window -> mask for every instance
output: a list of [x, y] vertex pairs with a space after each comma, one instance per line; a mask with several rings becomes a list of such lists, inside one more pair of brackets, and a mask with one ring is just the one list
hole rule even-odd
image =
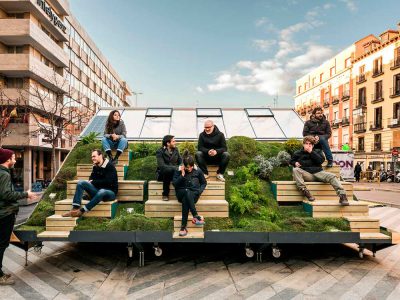
[[23, 78], [5, 78], [5, 84], [6, 88], [23, 88]]
[[335, 67], [331, 67], [330, 70], [330, 76], [333, 77], [331, 76], [335, 75]]
[[301, 86], [298, 86], [298, 94], [302, 93], [301, 92]]
[[400, 119], [400, 102], [396, 102], [398, 103], [394, 103], [393, 106], [393, 119]]
[[364, 137], [359, 137], [358, 140], [358, 151], [364, 151], [365, 147], [364, 149]]
[[375, 100], [383, 99], [382, 98], [382, 81], [377, 81], [379, 82], [375, 82], [375, 94], [373, 98]]
[[364, 75], [365, 73], [365, 65], [363, 65], [359, 67], [359, 73], [360, 75]]
[[400, 66], [400, 47], [397, 47], [394, 51], [394, 62], [393, 67], [397, 67]]
[[245, 109], [248, 116], [249, 117], [272, 117], [274, 116], [272, 112], [269, 108], [247, 108]]
[[316, 80], [316, 79], [314, 76], [312, 79], [312, 86], [315, 86]]
[[374, 145], [373, 150], [377, 151], [380, 150], [381, 150], [381, 134], [375, 134], [374, 137]]
[[357, 106], [365, 106], [366, 104], [366, 89], [365, 87], [358, 89], [358, 99]]
[[377, 128], [382, 128], [382, 107], [377, 107], [379, 108], [375, 108], [374, 113], [374, 127]]
[[383, 73], [382, 64], [382, 57], [380, 57], [374, 60], [373, 72], [373, 75], [381, 75], [379, 74]]
[[24, 19], [24, 13], [12, 13], [8, 14], [9, 19], [10, 18], [19, 19]]
[[172, 113], [172, 109], [170, 108], [149, 108], [146, 113], [146, 117], [171, 117]]
[[320, 73], [320, 82], [324, 81], [323, 80], [323, 73]]
[[18, 54], [23, 53], [23, 46], [9, 46], [8, 49], [8, 53], [11, 54]]
[[205, 108], [197, 108], [196, 111], [197, 117], [222, 117], [222, 112], [220, 108], [211, 109]]
[[345, 119], [346, 118], [350, 117], [349, 116], [349, 108], [345, 108], [343, 111]]
[[345, 62], [345, 68], [349, 68], [351, 65], [351, 57], [350, 57], [346, 59]]
[[334, 114], [334, 119], [335, 121], [338, 120], [338, 111], [335, 111]]
[[393, 84], [393, 91], [392, 95], [400, 95], [400, 74], [396, 74], [394, 77]]

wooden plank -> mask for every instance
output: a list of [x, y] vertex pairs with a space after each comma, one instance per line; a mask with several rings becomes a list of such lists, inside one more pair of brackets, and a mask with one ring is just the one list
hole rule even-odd
[[328, 206], [315, 206], [317, 207], [313, 207], [313, 212], [357, 212], [368, 212], [368, 206], [363, 207], [361, 206], [344, 206], [340, 207]]
[[[307, 199], [303, 196], [304, 197], [298, 196], [279, 196], [277, 201], [280, 202], [297, 202], [306, 201]], [[339, 203], [339, 197], [335, 195], [333, 196], [326, 196], [312, 195], [315, 197], [316, 201], [332, 201], [337, 200], [337, 203]], [[353, 198], [348, 195], [348, 198]]]
[[173, 234], [173, 238], [176, 239], [194, 239], [192, 238], [200, 239], [204, 239], [204, 232], [191, 232], [189, 230], [187, 235], [183, 237], [179, 236], [179, 232], [174, 232]]
[[338, 218], [350, 216], [368, 216], [368, 212], [313, 212], [312, 217], [315, 218]]
[[[207, 183], [206, 189], [221, 190], [225, 190], [225, 183], [212, 181]], [[162, 190], [163, 188], [163, 184], [162, 182], [154, 181], [149, 181], [148, 186], [149, 190]], [[170, 186], [170, 190], [174, 189], [174, 187], [171, 182]]]
[[[223, 190], [206, 190], [208, 189], [204, 190], [201, 196], [215, 196], [213, 195], [220, 196], [225, 196], [225, 191]], [[149, 190], [149, 198], [152, 196], [162, 196], [162, 190]]]
[[46, 224], [46, 231], [71, 231], [73, 230], [75, 226], [47, 226]]
[[[175, 216], [177, 214], [181, 213], [181, 211], [170, 212], [166, 211], [161, 211], [157, 212], [151, 211], [146, 211], [145, 214], [147, 217], [164, 218], [171, 218]], [[201, 215], [205, 217], [216, 217], [225, 218], [229, 217], [229, 212], [227, 211], [223, 212], [213, 211], [202, 211], [198, 210], [198, 213]]]
[[[114, 200], [112, 201], [101, 202], [94, 208], [98, 207], [107, 206], [111, 206], [115, 203], [117, 203], [117, 200]], [[72, 205], [72, 199], [63, 199], [65, 200], [60, 200], [55, 202], [56, 206], [58, 204], [68, 204]], [[88, 203], [90, 201], [84, 200], [82, 200], [82, 205], [84, 205]]]
[[379, 228], [379, 221], [377, 222], [350, 222], [350, 228], [354, 229], [359, 228]]
[[[100, 217], [111, 218], [111, 211], [93, 211], [93, 210], [84, 214], [84, 217]], [[59, 209], [54, 211], [58, 214], [62, 214], [65, 213], [69, 211], [69, 209]]]
[[[187, 228], [189, 230], [187, 231], [191, 233], [196, 232], [200, 232], [204, 233], [204, 230], [202, 226], [195, 226], [189, 227], [189, 222]], [[180, 225], [174, 227], [174, 232], [179, 232], [180, 228], [181, 228], [181, 224], [178, 224]]]
[[[155, 211], [160, 211], [177, 212], [181, 212], [182, 205], [169, 204], [171, 205], [166, 205], [148, 204], [150, 205], [145, 205], [145, 210], [146, 212]], [[228, 205], [206, 205], [202, 204], [200, 205], [196, 205], [196, 210], [207, 211], [220, 211], [225, 212], [223, 211], [228, 211]]]
[[[283, 196], [287, 195], [292, 196], [304, 196], [302, 192], [293, 190], [281, 190], [281, 189], [277, 191], [277, 195], [279, 196]], [[319, 196], [325, 196], [323, 195], [330, 196], [336, 196], [336, 192], [332, 189], [333, 190], [326, 190], [320, 191], [322, 190], [317, 191], [313, 191], [312, 194], [314, 196], [318, 195]], [[353, 192], [351, 191], [346, 191], [346, 195], [353, 195]]]
[[45, 238], [43, 237], [50, 238], [68, 238], [70, 231], [45, 231], [37, 235], [40, 238]]
[[379, 222], [379, 219], [369, 217], [368, 215], [368, 217], [356, 216], [350, 216], [345, 218], [350, 222]]
[[[59, 211], [63, 210], [69, 211], [72, 207], [72, 205], [66, 204], [56, 204], [55, 207], [55, 211]], [[111, 206], [105, 206], [97, 205], [91, 210], [94, 211], [111, 211]]]
[[[282, 185], [295, 185], [296, 182], [294, 181], [272, 181], [273, 184]], [[311, 186], [326, 185], [330, 185], [329, 183], [317, 182], [306, 182], [306, 184]], [[348, 186], [346, 185], [352, 186], [352, 183], [348, 182], [341, 181], [340, 183], [344, 186]]]
[[360, 236], [361, 239], [390, 239], [390, 236], [380, 233], [361, 233]]
[[[201, 195], [199, 199], [199, 201], [202, 200], [225, 200], [225, 196], [205, 196]], [[162, 200], [162, 196], [160, 195], [158, 196], [149, 196], [149, 200]], [[169, 198], [169, 200], [173, 200], [177, 201], [176, 195], [170, 193]]]
[[363, 233], [367, 232], [372, 233], [376, 233], [374, 232], [378, 233], [380, 232], [380, 228], [351, 228], [351, 231], [354, 232], [363, 232]]
[[139, 202], [143, 201], [143, 196], [120, 196], [122, 197], [118, 197], [118, 202]]

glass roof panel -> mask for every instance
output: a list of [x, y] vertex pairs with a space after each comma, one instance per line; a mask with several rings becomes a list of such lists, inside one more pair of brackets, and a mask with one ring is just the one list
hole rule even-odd
[[99, 137], [103, 137], [106, 123], [107, 122], [108, 114], [107, 115], [103, 115], [97, 116], [99, 115], [94, 116], [92, 120], [82, 133], [81, 136], [83, 136], [87, 135], [92, 132], [96, 132], [99, 136]]
[[273, 111], [275, 118], [284, 132], [287, 138], [301, 138], [302, 136], [303, 129], [304, 125], [304, 123], [294, 110], [274, 110]]
[[197, 113], [197, 116], [200, 117], [220, 117], [222, 116], [222, 112], [220, 108], [198, 108], [196, 109]]
[[170, 108], [148, 108], [146, 113], [146, 117], [157, 117], [155, 116], [163, 117], [167, 117], [171, 116], [172, 112], [172, 109]]
[[246, 136], [251, 138], [255, 138], [255, 134], [252, 128], [246, 113], [244, 110], [224, 110], [223, 113], [224, 124], [226, 125], [227, 138], [234, 136]]
[[196, 115], [195, 110], [174, 110], [172, 116], [171, 127], [170, 134], [174, 135], [178, 139], [190, 139], [197, 138]]
[[[211, 118], [211, 119], [221, 132], [223, 132], [226, 137], [226, 135], [225, 126], [222, 118], [220, 117], [213, 117], [215, 118]], [[198, 135], [202, 132], [204, 131], [204, 122], [209, 118], [205, 117], [198, 117], [197, 120], [197, 129]]]
[[170, 128], [171, 118], [169, 117], [146, 117], [140, 136], [140, 138], [148, 139], [155, 138], [161, 138], [166, 135], [169, 134]]
[[250, 121], [254, 129], [256, 136], [256, 137], [261, 139], [264, 138], [276, 139], [285, 138], [285, 136], [281, 129], [279, 127], [275, 119], [276, 118], [266, 117], [249, 117]]
[[[114, 108], [101, 108], [97, 113], [96, 115], [99, 116], [108, 116], [110, 112], [114, 110]], [[124, 111], [124, 109], [118, 109], [119, 113], [120, 111], [121, 117]]]
[[123, 120], [126, 126], [127, 132], [127, 138], [137, 138], [140, 136], [140, 132], [142, 128], [145, 117], [146, 110], [133, 110], [127, 109], [122, 116], [122, 120]]
[[262, 117], [273, 116], [273, 115], [272, 111], [268, 108], [247, 108], [245, 109], [249, 117]]

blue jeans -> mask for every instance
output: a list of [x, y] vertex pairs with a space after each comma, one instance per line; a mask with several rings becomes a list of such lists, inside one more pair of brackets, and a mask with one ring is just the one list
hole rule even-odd
[[117, 141], [112, 141], [111, 139], [104, 137], [103, 136], [102, 142], [102, 146], [105, 151], [110, 151], [108, 150], [116, 149], [121, 152], [122, 152], [127, 148], [128, 144], [128, 142], [126, 138], [122, 137]]
[[87, 181], [83, 180], [78, 180], [77, 186], [72, 205], [75, 208], [80, 208], [83, 194], [84, 190], [90, 195], [91, 199], [83, 208], [87, 212], [94, 208], [100, 201], [110, 201], [115, 200], [116, 196], [114, 192], [110, 190], [102, 189], [98, 190], [94, 185]]
[[319, 136], [319, 144], [320, 144], [328, 162], [333, 161], [333, 159], [332, 152], [331, 152], [329, 144], [328, 139], [322, 136]]

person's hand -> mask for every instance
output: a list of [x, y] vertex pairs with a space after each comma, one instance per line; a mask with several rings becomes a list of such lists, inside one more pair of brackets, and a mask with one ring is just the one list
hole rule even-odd
[[90, 183], [92, 183], [93, 180], [86, 180]]
[[27, 198], [31, 200], [39, 200], [39, 199], [41, 195], [40, 193], [30, 192], [32, 191], [27, 191], [28, 195]]
[[299, 162], [295, 162], [295, 167], [299, 167], [297, 168], [301, 167], [301, 164]]
[[117, 136], [114, 132], [112, 135], [111, 133], [111, 137], [113, 141], [116, 141], [118, 136], [118, 134]]
[[210, 149], [212, 150], [209, 150], [208, 154], [211, 156], [215, 156], [217, 153], [218, 152], [214, 149]]
[[182, 164], [180, 167], [179, 165], [179, 171], [180, 171], [182, 176], [184, 177], [185, 175], [185, 168]]

